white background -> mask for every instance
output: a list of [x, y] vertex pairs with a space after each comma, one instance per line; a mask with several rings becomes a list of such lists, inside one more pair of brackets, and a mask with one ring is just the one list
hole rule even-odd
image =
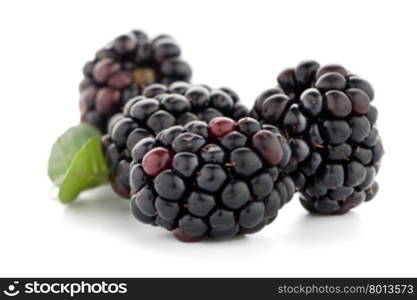
[[[415, 1], [213, 1], [102, 1], [15, 1], [1, 1], [0, 8], [0, 134], [0, 276], [417, 276], [417, 251], [416, 142], [417, 22]], [[312, 217], [302, 209], [296, 198], [281, 211], [278, 219], [258, 234], [225, 242], [179, 243], [167, 231], [138, 223], [130, 214], [127, 201], [119, 200], [107, 187], [88, 193], [72, 204], [64, 206], [51, 196], [52, 188], [46, 174], [47, 160], [51, 145], [59, 134], [78, 121], [78, 88], [82, 66], [104, 43], [134, 28], [140, 28], [152, 35], [165, 32], [173, 35], [182, 46], [184, 58], [193, 65], [195, 82], [218, 86], [227, 85], [237, 90], [248, 106], [263, 89], [276, 85], [275, 78], [279, 71], [304, 59], [315, 59], [322, 63], [338, 62], [372, 82], [376, 91], [375, 104], [380, 112], [379, 125], [386, 151], [379, 177], [380, 194], [372, 201], [343, 216], [337, 217]]]

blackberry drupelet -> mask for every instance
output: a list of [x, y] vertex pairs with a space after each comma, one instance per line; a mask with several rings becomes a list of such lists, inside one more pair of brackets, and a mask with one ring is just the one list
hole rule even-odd
[[133, 97], [139, 95], [144, 87], [152, 83], [158, 83], [169, 84], [175, 81], [189, 81], [191, 77], [191, 68], [186, 62], [180, 59], [181, 50], [176, 42], [170, 36], [161, 35], [151, 40], [142, 31], [133, 31], [115, 39], [108, 45], [96, 53], [94, 60], [87, 62], [83, 68], [84, 78], [80, 85], [80, 101], [81, 121], [93, 124], [103, 132], [106, 131], [109, 118], [120, 111], [124, 104]]
[[374, 98], [374, 91], [370, 83], [358, 76], [352, 74], [340, 65], [328, 65], [320, 67], [319, 63], [312, 61], [301, 62], [296, 68], [285, 70], [278, 75], [278, 86], [263, 92], [256, 100], [250, 114], [263, 122], [277, 126], [289, 140], [294, 155], [286, 171], [290, 172], [297, 188], [301, 193], [300, 201], [309, 212], [325, 214], [341, 214], [360, 204], [373, 198], [379, 187], [374, 179], [379, 169], [380, 162], [384, 152], [376, 124], [377, 110], [371, 103]]
[[[174, 125], [185, 125], [190, 122], [196, 120], [208, 122], [215, 117], [222, 116], [227, 116], [237, 120], [249, 114], [248, 109], [240, 103], [237, 94], [227, 88], [213, 89], [206, 86], [192, 85], [185, 82], [174, 82], [168, 87], [161, 84], [153, 84], [145, 88], [141, 96], [134, 97], [125, 105], [123, 114], [115, 114], [109, 122], [108, 134], [103, 137], [104, 151], [109, 162], [113, 189], [122, 197], [129, 198], [129, 166], [132, 159], [131, 153], [136, 143], [147, 137], [153, 137], [164, 129], [172, 127], [171, 131], [163, 137], [167, 143], [172, 142], [175, 133], [182, 130], [180, 126]], [[194, 130], [198, 130], [200, 126], [197, 122]]]
[[178, 126], [163, 130], [155, 138], [144, 139], [136, 144], [132, 153], [133, 159], [130, 175], [130, 180], [132, 191], [131, 205], [133, 214], [142, 222], [159, 226], [173, 232], [176, 237], [183, 241], [198, 240], [205, 237], [218, 238], [229, 238], [241, 234], [255, 233], [274, 220], [280, 208], [292, 198], [295, 187], [290, 177], [280, 171], [290, 160], [291, 150], [277, 129], [269, 125], [262, 125], [254, 119], [247, 117], [241, 119], [237, 122], [227, 117], [219, 117], [211, 120], [209, 124], [199, 121], [193, 121], [184, 126]]

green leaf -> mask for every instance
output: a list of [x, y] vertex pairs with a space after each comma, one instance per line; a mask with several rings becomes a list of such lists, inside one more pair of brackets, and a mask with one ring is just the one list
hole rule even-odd
[[101, 135], [99, 131], [90, 125], [86, 124], [81, 124], [67, 130], [53, 145], [48, 164], [48, 174], [51, 180], [56, 185], [60, 188], [58, 196], [61, 202], [66, 203], [72, 202], [82, 191], [109, 182], [109, 172], [106, 160], [103, 153], [101, 145]]
[[62, 203], [67, 203], [71, 202], [77, 197], [81, 191], [98, 186], [99, 185], [107, 183], [109, 180], [109, 172], [105, 158], [102, 152], [100, 137], [94, 137], [88, 140], [75, 156], [67, 171], [61, 184], [58, 196]]
[[67, 171], [75, 156], [84, 144], [91, 138], [96, 136], [100, 136], [100, 132], [94, 127], [84, 123], [70, 128], [61, 136], [57, 140], [53, 146], [50, 155], [48, 165], [48, 175], [54, 184], [59, 185], [61, 184]]

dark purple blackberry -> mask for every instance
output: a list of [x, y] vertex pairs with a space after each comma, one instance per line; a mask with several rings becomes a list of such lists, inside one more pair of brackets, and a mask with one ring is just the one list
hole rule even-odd
[[301, 62], [295, 69], [287, 69], [278, 75], [278, 87], [269, 89], [259, 95], [251, 112], [252, 116], [265, 123], [274, 125], [281, 129], [288, 140], [294, 154], [285, 172], [290, 172], [297, 188], [301, 193], [301, 201], [305, 208], [314, 213], [331, 214], [339, 214], [344, 213], [363, 202], [373, 198], [378, 188], [374, 179], [379, 167], [384, 150], [375, 124], [377, 117], [377, 110], [371, 103], [374, 97], [373, 87], [367, 81], [349, 72], [340, 65], [321, 66], [313, 61]]
[[[201, 121], [193, 124], [189, 130], [196, 133], [208, 135], [204, 122], [208, 122], [215, 117], [222, 116], [227, 116], [237, 120], [249, 114], [248, 110], [240, 102], [236, 94], [228, 89], [212, 89], [199, 85], [194, 85], [184, 82], [174, 82], [168, 87], [161, 84], [152, 84], [144, 89], [141, 96], [134, 97], [125, 105], [123, 114], [115, 114], [109, 122], [108, 134], [104, 135], [103, 142], [104, 150], [107, 156], [111, 172], [111, 180], [114, 190], [122, 197], [129, 198], [129, 175], [128, 166], [135, 155], [142, 156], [146, 153], [138, 153], [134, 147], [138, 141], [148, 137], [152, 137], [160, 133], [160, 139], [167, 144], [171, 144], [177, 134], [184, 131], [183, 127], [175, 125], [184, 125], [196, 120]], [[177, 150], [197, 142], [184, 135], [182, 140], [177, 140], [178, 144], [171, 145]], [[226, 141], [231, 145], [236, 142], [232, 137]], [[169, 127], [168, 131], [160, 132]], [[150, 139], [146, 139], [147, 144]]]
[[270, 130], [271, 126], [262, 125], [257, 121], [248, 117], [242, 118], [238, 122], [226, 117], [212, 119], [209, 124], [198, 121], [193, 121], [184, 127], [178, 126], [163, 130], [155, 139], [143, 140], [136, 144], [134, 148], [130, 176], [132, 191], [131, 205], [134, 215], [142, 222], [161, 226], [174, 233], [177, 238], [183, 241], [194, 241], [205, 237], [218, 238], [229, 238], [237, 235], [257, 232], [276, 218], [279, 209], [290, 200], [295, 191], [295, 187], [290, 177], [280, 171], [291, 155], [288, 145], [277, 129]]
[[87, 62], [83, 69], [84, 78], [80, 85], [80, 101], [81, 121], [93, 124], [105, 134], [107, 127], [107, 123], [110, 117], [119, 112], [127, 101], [141, 93], [142, 89], [152, 83], [158, 83], [169, 84], [175, 81], [189, 81], [191, 77], [191, 69], [187, 62], [180, 59], [181, 50], [176, 42], [170, 36], [161, 35], [151, 40], [142, 31], [133, 31], [117, 38], [104, 48], [97, 52], [94, 60]]

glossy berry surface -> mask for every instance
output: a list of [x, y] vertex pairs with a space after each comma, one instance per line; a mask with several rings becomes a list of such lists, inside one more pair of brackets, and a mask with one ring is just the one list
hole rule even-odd
[[181, 50], [171, 36], [161, 35], [151, 39], [142, 31], [133, 31], [127, 34], [118, 37], [105, 47], [97, 52], [94, 59], [86, 63], [83, 69], [84, 78], [80, 85], [80, 103], [81, 121], [90, 123], [98, 128], [105, 134], [109, 119], [115, 114], [121, 112], [122, 108], [131, 98], [140, 94], [143, 88], [153, 83], [169, 84], [175, 81], [189, 81], [192, 73], [189, 65], [180, 58]]
[[266, 124], [272, 124], [279, 128], [288, 139], [292, 152], [292, 156], [285, 170], [290, 173], [301, 195], [301, 202], [306, 209], [313, 213], [330, 214], [342, 214], [364, 202], [374, 198], [378, 188], [375, 178], [384, 152], [380, 136], [376, 127], [377, 110], [372, 104], [375, 92], [369, 82], [349, 72], [341, 65], [329, 65], [321, 66], [315, 61], [306, 61], [300, 63], [297, 67], [284, 70], [277, 76], [278, 86], [265, 91], [258, 96], [251, 111], [252, 116]]
[[[174, 157], [174, 153], [185, 152], [195, 152], [205, 145], [206, 141], [210, 134], [210, 128], [206, 125], [216, 116], [221, 116], [213, 129], [217, 128], [215, 132], [225, 135], [236, 126], [235, 121], [221, 117], [226, 116], [237, 120], [248, 115], [249, 111], [242, 108], [237, 94], [230, 89], [212, 89], [206, 86], [194, 85], [184, 82], [175, 82], [168, 86], [160, 84], [151, 84], [142, 91], [142, 95], [132, 98], [124, 107], [123, 113], [114, 115], [109, 121], [108, 132], [103, 139], [103, 146], [110, 166], [112, 186], [119, 195], [125, 198], [129, 198], [128, 166], [132, 160], [143, 161], [144, 172], [149, 176], [154, 177], [174, 164], [186, 175], [191, 172], [195, 160], [185, 156]], [[245, 136], [228, 135], [221, 140], [225, 142], [224, 147], [231, 148], [239, 146], [242, 142], [246, 143]], [[172, 147], [173, 152], [168, 153], [166, 148], [154, 149], [150, 152], [153, 147], [153, 143], [149, 138], [157, 136], [160, 143]], [[222, 102], [228, 103], [232, 102], [232, 106], [227, 105]], [[144, 143], [136, 144], [144, 139]], [[191, 122], [190, 127], [184, 127]], [[220, 153], [215, 156], [219, 158]]]
[[157, 176], [161, 172], [171, 167], [172, 161], [172, 155], [170, 150], [160, 147], [152, 150], [146, 153], [143, 159], [143, 169], [146, 175], [153, 177]]
[[[280, 208], [290, 200], [295, 190], [294, 184], [290, 177], [280, 171], [289, 161], [292, 152], [276, 128], [262, 125], [254, 119], [246, 117], [236, 122], [229, 118], [220, 117], [212, 120], [209, 124], [198, 121], [194, 121], [184, 126], [175, 126], [164, 130], [153, 139], [147, 138], [140, 141], [134, 146], [135, 158], [130, 169], [130, 184], [132, 188], [132, 211], [139, 221], [160, 226], [174, 233], [179, 240], [189, 242], [199, 240], [206, 237], [217, 238], [230, 238], [240, 234], [255, 233], [275, 219]], [[166, 155], [170, 165], [153, 161]], [[147, 149], [147, 154], [141, 155], [145, 151], [138, 148]], [[149, 218], [153, 218], [153, 222], [149, 222]]]
[[235, 130], [236, 125], [234, 121], [228, 118], [224, 118], [220, 117], [214, 119], [209, 122], [208, 127], [208, 131], [211, 137], [220, 139], [222, 138], [229, 133]]

